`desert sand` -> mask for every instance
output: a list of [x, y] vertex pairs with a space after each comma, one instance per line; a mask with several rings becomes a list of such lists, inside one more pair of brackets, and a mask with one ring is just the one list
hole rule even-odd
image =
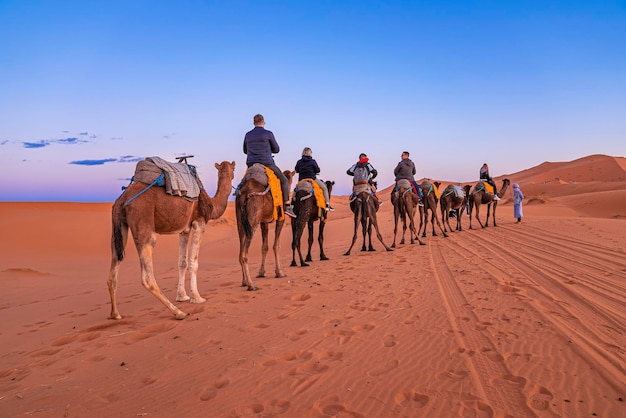
[[[281, 240], [280, 260], [289, 277], [276, 280], [272, 275], [254, 280], [260, 291], [248, 292], [241, 285], [235, 212], [232, 201], [223, 217], [211, 223], [204, 236], [200, 257], [199, 286], [205, 304], [175, 303], [191, 315], [180, 322], [140, 284], [138, 255], [130, 239], [119, 276], [118, 301], [123, 320], [108, 320], [110, 305], [106, 282], [110, 260], [111, 203], [0, 203], [0, 278], [2, 325], [0, 329], [0, 416], [89, 417], [241, 417], [610, 417], [625, 416], [626, 406], [626, 159], [595, 155], [566, 163], [549, 163], [501, 177], [519, 183], [526, 197], [522, 224], [514, 223], [510, 187], [497, 209], [497, 227], [468, 230], [469, 220], [463, 215], [464, 231], [424, 238], [426, 245], [399, 245], [390, 253], [374, 240], [375, 252], [360, 252], [360, 238], [350, 256], [343, 255], [350, 245], [354, 225], [347, 196], [333, 196], [334, 211], [327, 222], [325, 251], [331, 260], [320, 261], [316, 242], [310, 267], [291, 267], [291, 232], [287, 224]], [[159, 236], [154, 256], [157, 281], [169, 298], [175, 301], [178, 237]], [[385, 201], [377, 216], [386, 244], [393, 242], [393, 212], [388, 189], [380, 192]], [[250, 254], [250, 269], [255, 274], [260, 264], [260, 234], [257, 230]], [[266, 271], [273, 272], [273, 258], [269, 257]]]

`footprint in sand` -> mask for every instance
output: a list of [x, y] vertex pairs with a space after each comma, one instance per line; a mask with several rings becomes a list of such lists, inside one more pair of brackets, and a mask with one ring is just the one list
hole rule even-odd
[[199, 397], [201, 401], [207, 401], [214, 398], [217, 394], [219, 389], [227, 386], [231, 382], [228, 380], [221, 380], [213, 383], [212, 385], [206, 386], [202, 388]]
[[544, 387], [539, 385], [535, 385], [531, 391], [530, 396], [527, 402], [530, 407], [537, 410], [543, 411], [548, 409], [552, 400], [554, 396], [549, 390]]
[[369, 324], [359, 324], [352, 327], [352, 330], [357, 331], [370, 331], [374, 329], [375, 327], [375, 325], [371, 323], [367, 323]]
[[462, 401], [461, 404], [458, 415], [462, 417], [481, 417], [490, 418], [496, 416], [492, 407], [481, 401], [476, 400], [472, 401]]
[[301, 337], [302, 336], [308, 333], [308, 330], [304, 329], [300, 329], [289, 333], [288, 336], [289, 340], [294, 341], [296, 341], [300, 339]]
[[395, 335], [391, 334], [388, 334], [383, 337], [383, 343], [385, 347], [392, 347], [396, 345], [396, 339]]
[[304, 293], [306, 294], [297, 294], [292, 296], [291, 299], [293, 301], [305, 301], [311, 298], [311, 296], [312, 295]]
[[395, 402], [399, 405], [403, 407], [414, 408], [421, 408], [425, 406], [429, 401], [429, 397], [420, 393], [416, 392], [405, 392], [395, 395]]
[[526, 378], [520, 376], [510, 375], [503, 375], [505, 376], [500, 376], [492, 379], [491, 381], [494, 386], [500, 386], [512, 388], [515, 388], [519, 390], [523, 389], [526, 386], [527, 380]]
[[453, 370], [448, 370], [439, 374], [438, 375], [439, 378], [446, 378], [455, 381], [463, 380], [467, 377], [469, 373], [467, 371], [461, 370], [457, 371]]

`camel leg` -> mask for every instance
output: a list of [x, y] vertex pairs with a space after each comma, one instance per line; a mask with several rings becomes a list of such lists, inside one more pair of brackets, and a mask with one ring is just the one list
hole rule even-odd
[[476, 212], [475, 217], [479, 224], [480, 224], [481, 228], [484, 228], [484, 226], [481, 221], [479, 217], [480, 205], [478, 202], [475, 202], [475, 208]]
[[275, 261], [275, 278], [283, 278], [288, 276], [282, 271], [280, 264], [279, 258], [280, 242], [280, 237], [282, 229], [284, 224], [284, 220], [280, 221], [276, 221], [275, 235], [273, 248]]
[[399, 218], [399, 214], [397, 213], [397, 209], [394, 208], [394, 233], [393, 231], [394, 237], [393, 242], [391, 246], [392, 248], [396, 248], [396, 238], [398, 227]]
[[425, 245], [425, 243], [420, 239], [418, 231], [416, 231], [414, 218], [415, 214], [415, 207], [411, 208], [412, 213], [408, 216], [410, 216], [410, 222], [411, 240], [411, 244], [414, 244], [414, 239], [417, 240], [420, 245]]
[[292, 250], [292, 261], [290, 265], [291, 266], [297, 266], [297, 264], [295, 259], [296, 247], [297, 225], [296, 221], [291, 223], [292, 231], [292, 242], [291, 246]]
[[496, 227], [496, 213], [497, 201], [494, 201], [493, 204], [493, 226]]
[[[428, 227], [428, 211], [425, 207], [424, 209], [424, 213], [423, 217], [424, 221], [424, 225], [421, 236], [425, 238], [426, 236], [426, 231]], [[422, 222], [421, 224], [420, 222], [420, 230], [421, 228]]]
[[190, 300], [190, 297], [187, 295], [185, 287], [185, 279], [186, 273], [188, 266], [188, 245], [189, 241], [190, 231], [187, 230], [180, 233], [179, 238], [179, 246], [178, 269], [178, 279], [177, 294], [176, 301], [181, 302]]
[[[311, 253], [312, 247], [314, 240], [314, 228], [313, 221], [309, 221], [308, 223], [307, 221], [307, 229], [308, 237], [307, 241], [308, 249], [305, 261], [310, 262], [312, 261], [312, 255]], [[320, 226], [324, 223], [320, 221]], [[323, 248], [321, 251], [322, 255], [323, 253]]]
[[491, 202], [487, 204], [487, 214], [486, 221], [484, 225], [484, 228], [488, 227], [489, 220], [490, 216], [491, 208]]
[[201, 296], [198, 290], [197, 279], [197, 273], [199, 265], [199, 255], [200, 245], [205, 231], [206, 223], [194, 221], [192, 226], [191, 235], [191, 248], [189, 254], [189, 265], [190, 281], [191, 303], [202, 303], [207, 300]]
[[269, 225], [266, 223], [261, 223], [260, 226], [262, 238], [261, 259], [261, 263], [259, 271], [256, 277], [261, 278], [265, 277], [265, 266], [266, 258], [269, 248]]
[[[320, 249], [320, 260], [324, 261], [325, 260], [329, 260], [329, 258], [325, 255], [324, 250], [324, 231], [326, 223], [321, 220], [320, 221], [318, 236], [318, 240]], [[313, 225], [311, 225], [311, 233], [312, 231]]]
[[[370, 219], [366, 217], [364, 217], [363, 230], [363, 242], [362, 251], [375, 251], [375, 249], [372, 244], [372, 240], [371, 236], [372, 232], [372, 227]], [[369, 247], [366, 247], [366, 240], [368, 240]]]
[[259, 290], [253, 284], [249, 270], [248, 261], [248, 255], [249, 249], [251, 242], [251, 238], [248, 238], [243, 230], [243, 228], [239, 228], [240, 249], [239, 254], [239, 260], [242, 271], [242, 287], [248, 287], [248, 290]]
[[372, 224], [374, 228], [378, 239], [387, 251], [394, 251], [384, 243], [382, 236], [379, 231], [379, 229], [376, 216], [374, 214], [374, 216], [370, 218], [370, 246], [371, 244], [371, 234]]
[[140, 260], [142, 285], [160, 301], [165, 306], [173, 313], [176, 319], [183, 319], [188, 315], [172, 304], [162, 292], [157, 284], [154, 274], [152, 259], [153, 248], [156, 242], [156, 234], [153, 232], [148, 240], [136, 240]]
[[358, 227], [360, 222], [361, 210], [360, 205], [356, 204], [355, 203], [354, 214], [354, 231], [352, 241], [350, 247], [344, 255], [349, 256], [354, 245], [357, 239], [358, 231]]
[[302, 221], [298, 217], [292, 221], [292, 236], [293, 234], [292, 243], [292, 261], [291, 266], [297, 266], [295, 259], [295, 252], [297, 249], [301, 267], [308, 266], [302, 255], [301, 246], [301, 239], [303, 234], [304, 228]]
[[109, 319], [122, 319], [117, 307], [116, 298], [117, 282], [117, 278], [119, 270], [120, 262], [117, 258], [113, 258], [111, 262], [109, 277], [107, 282], [110, 296], [111, 304], [111, 311]]
[[[109, 319], [123, 319], [118, 310], [116, 300], [116, 294], [118, 279], [119, 268], [122, 260], [118, 256], [118, 252], [115, 245], [115, 227], [112, 235], [111, 244], [111, 249], [112, 255], [109, 275], [107, 283], [109, 291], [111, 303], [111, 311]], [[126, 246], [128, 237], [128, 226], [119, 222], [117, 226], [117, 231], [120, 235], [121, 253], [120, 257], [123, 257], [123, 250]]]
[[444, 237], [448, 237], [448, 235], [442, 226], [440, 222], [438, 217], [436, 215], [436, 204], [432, 215], [432, 220], [431, 220], [433, 227], [433, 235], [435, 235], [435, 223], [436, 223], [442, 233]]

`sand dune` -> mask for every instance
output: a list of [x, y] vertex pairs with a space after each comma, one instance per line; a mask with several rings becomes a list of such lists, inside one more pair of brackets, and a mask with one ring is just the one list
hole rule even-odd
[[[176, 304], [192, 316], [180, 322], [140, 285], [138, 258], [131, 241], [121, 270], [118, 301], [123, 320], [107, 320], [110, 309], [106, 284], [110, 258], [110, 204], [48, 203], [0, 203], [0, 284], [4, 322], [0, 330], [0, 416], [170, 416], [443, 417], [614, 417], [623, 415], [626, 383], [626, 179], [622, 158], [591, 156], [569, 163], [547, 163], [506, 177], [520, 184], [526, 196], [523, 224], [514, 223], [509, 193], [497, 208], [498, 226], [452, 233], [449, 238], [427, 234], [425, 246], [403, 245], [388, 253], [375, 241], [376, 252], [360, 252], [358, 247], [346, 258], [354, 227], [347, 196], [333, 196], [334, 211], [327, 224], [325, 252], [332, 260], [319, 262], [316, 242], [310, 268], [291, 267], [290, 229], [282, 235], [280, 259], [289, 277], [255, 279], [261, 291], [248, 293], [241, 285], [235, 213], [232, 202], [222, 218], [210, 224], [202, 244], [198, 281], [205, 304]], [[177, 236], [160, 236], [154, 255], [157, 282], [172, 300], [176, 290]], [[388, 246], [393, 240], [393, 210], [386, 191], [380, 194], [386, 201], [378, 215], [383, 237]], [[260, 237], [256, 235], [250, 255], [250, 268], [255, 273], [260, 263]], [[266, 269], [273, 271], [271, 256]]]

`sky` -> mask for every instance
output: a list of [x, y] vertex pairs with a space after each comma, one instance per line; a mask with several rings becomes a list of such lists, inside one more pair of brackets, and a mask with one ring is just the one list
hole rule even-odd
[[550, 161], [569, 161], [592, 154], [626, 156], [626, 1], [594, 1], [310, 1], [93, 0], [0, 0], [0, 201], [113, 202], [129, 182], [138, 160], [155, 155], [173, 162], [177, 156], [189, 154], [211, 196], [215, 191], [217, 179], [216, 161], [236, 161], [234, 187], [246, 171], [242, 143], [256, 113], [261, 113], [281, 148], [274, 161], [282, 170], [293, 169], [304, 147], [310, 147], [321, 169], [320, 178], [335, 181], [334, 194], [349, 194], [352, 180], [345, 172], [364, 151], [379, 173], [379, 185], [385, 187], [394, 183], [393, 171], [403, 151], [409, 151], [417, 169], [416, 176], [463, 183], [476, 180], [481, 163], [488, 162], [492, 177], [509, 174]]

